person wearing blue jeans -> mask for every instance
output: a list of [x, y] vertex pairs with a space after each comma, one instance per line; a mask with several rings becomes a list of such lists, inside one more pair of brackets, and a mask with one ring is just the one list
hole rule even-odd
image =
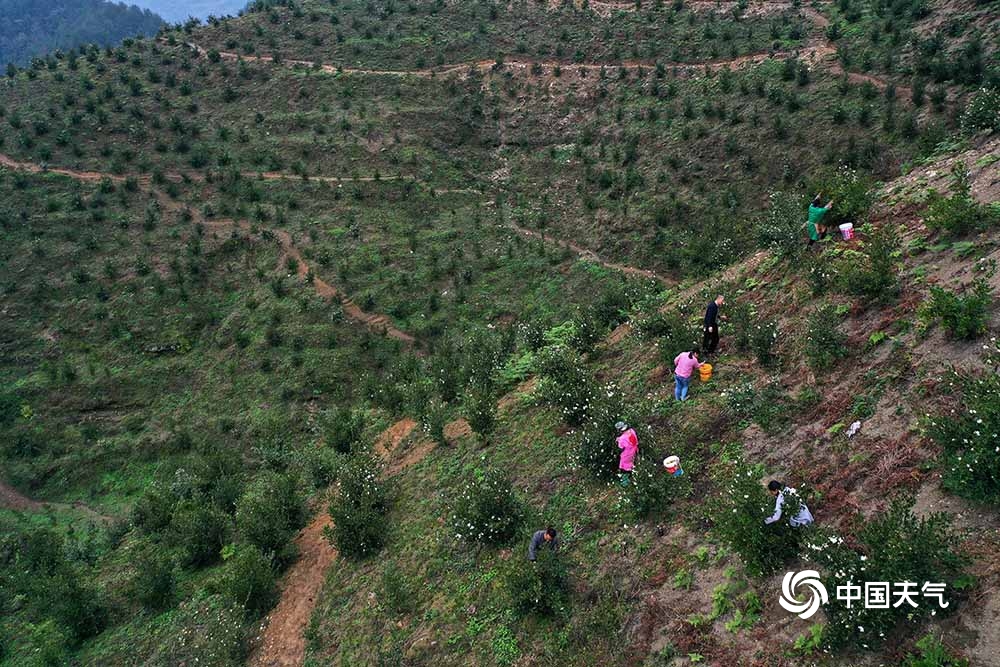
[[676, 357], [674, 361], [675, 367], [675, 399], [678, 401], [686, 401], [691, 378], [694, 371], [702, 365], [698, 359], [699, 350], [696, 348], [688, 352], [683, 352]]
[[675, 374], [675, 399], [679, 401], [683, 401], [687, 399], [688, 392], [690, 384], [690, 377], [685, 378]]

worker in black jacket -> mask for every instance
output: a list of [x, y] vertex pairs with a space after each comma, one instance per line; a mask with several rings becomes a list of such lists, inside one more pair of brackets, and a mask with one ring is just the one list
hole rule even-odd
[[718, 346], [719, 340], [719, 309], [725, 302], [723, 295], [718, 295], [707, 307], [704, 320], [704, 335], [702, 348], [707, 355], [715, 352]]

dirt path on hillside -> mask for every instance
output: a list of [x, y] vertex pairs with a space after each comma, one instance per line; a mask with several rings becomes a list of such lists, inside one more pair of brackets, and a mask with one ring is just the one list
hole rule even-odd
[[114, 518], [104, 515], [85, 504], [79, 501], [70, 503], [43, 502], [32, 499], [24, 495], [1, 479], [0, 480], [0, 508], [17, 511], [36, 512], [41, 512], [47, 509], [53, 509], [63, 511], [78, 511], [98, 523], [110, 523]]
[[[278, 65], [301, 66], [326, 73], [352, 75], [411, 76], [425, 78], [472, 72], [481, 73], [492, 71], [509, 72], [532, 72], [538, 68], [545, 70], [553, 70], [558, 67], [562, 73], [584, 71], [653, 70], [659, 65], [669, 70], [702, 72], [760, 64], [770, 59], [780, 60], [795, 57], [810, 60], [824, 57], [836, 51], [831, 45], [818, 43], [813, 45], [805, 44], [803, 48], [783, 51], [761, 51], [736, 57], [687, 62], [659, 62], [652, 60], [632, 59], [602, 63], [577, 63], [554, 60], [504, 59], [498, 63], [496, 59], [487, 59], [444, 65], [435, 68], [396, 70], [346, 67], [299, 59], [281, 59]], [[265, 63], [269, 64], [275, 61], [271, 56], [242, 55], [234, 52], [219, 52], [220, 57], [226, 60]], [[204, 48], [189, 42], [188, 47], [201, 53]]]
[[575, 243], [547, 235], [541, 232], [522, 227], [510, 221], [507, 226], [523, 235], [543, 240], [571, 250], [582, 258], [610, 269], [616, 270], [628, 275], [651, 279], [668, 286], [676, 284], [676, 281], [652, 271], [610, 261], [602, 258], [593, 251]]
[[[414, 337], [393, 325], [391, 318], [383, 314], [370, 313], [364, 310], [346, 294], [326, 281], [314, 276], [313, 286], [318, 296], [329, 301], [336, 301], [340, 303], [347, 317], [365, 325], [374, 331], [408, 344], [416, 343]], [[598, 256], [595, 252], [572, 242], [566, 241], [509, 223], [510, 227], [519, 233], [567, 248], [588, 260], [629, 275], [652, 279], [667, 285], [675, 284], [672, 280], [648, 270], [608, 261]], [[104, 178], [117, 182], [125, 182], [125, 176], [44, 166], [16, 160], [4, 154], [0, 154], [0, 166], [35, 174], [52, 173], [87, 182], [98, 182]], [[282, 252], [279, 263], [284, 263], [291, 257], [296, 263], [298, 277], [306, 281], [310, 272], [310, 267], [286, 230], [268, 229], [279, 242]], [[196, 218], [195, 222], [207, 228], [220, 229], [237, 228], [249, 233], [253, 230], [249, 223], [227, 219], [205, 220], [196, 210], [164, 197], [158, 197], [163, 210], [181, 210], [186, 208]], [[310, 180], [329, 182], [392, 180], [400, 177], [363, 177], [349, 178], [312, 176]], [[258, 174], [243, 174], [249, 177], [259, 177], [271, 180], [293, 180], [299, 177], [275, 172], [265, 172]], [[436, 194], [482, 194], [479, 190], [468, 188], [434, 190]], [[150, 187], [151, 183], [149, 176], [141, 176], [138, 180], [143, 187]], [[181, 180], [181, 174], [167, 174], [167, 179]]]
[[[416, 341], [413, 336], [395, 327], [388, 316], [366, 312], [344, 293], [325, 281], [314, 276], [312, 282], [317, 295], [326, 300], [339, 302], [348, 318], [363, 324], [372, 330], [411, 345]], [[0, 166], [34, 174], [49, 173], [61, 175], [85, 182], [98, 182], [105, 178], [122, 183], [127, 177], [96, 172], [57, 168], [19, 161], [0, 153]], [[237, 228], [250, 233], [252, 229], [249, 223], [226, 219], [210, 220], [204, 218], [196, 211], [157, 193], [157, 199], [164, 210], [189, 210], [195, 218], [194, 222], [207, 228], [224, 229]], [[278, 240], [282, 254], [278, 262], [283, 264], [291, 257], [296, 264], [298, 277], [304, 280], [309, 277], [310, 268], [297, 247], [293, 244], [291, 235], [285, 230], [269, 229], [270, 233]], [[373, 176], [349, 179], [334, 177], [322, 177], [314, 179], [334, 182], [347, 181], [376, 180]], [[264, 178], [277, 179], [293, 178], [287, 175], [270, 172], [259, 175]], [[148, 187], [150, 183], [149, 176], [139, 179], [143, 186]]]
[[[324, 531], [334, 525], [326, 508], [327, 498], [323, 496], [320, 500], [321, 510], [294, 540], [301, 554], [285, 575], [279, 602], [268, 616], [257, 647], [248, 660], [249, 667], [300, 667], [304, 662], [306, 647], [305, 632], [317, 603], [328, 571], [338, 557], [338, 552], [325, 537]], [[416, 421], [405, 417], [377, 437], [375, 449], [380, 458], [386, 463], [385, 476], [391, 477], [422, 460], [434, 449], [434, 442], [424, 440], [411, 447], [399, 457], [395, 456], [400, 446], [412, 433], [417, 425]]]
[[[106, 173], [55, 167], [42, 164], [20, 161], [4, 154], [0, 154], [0, 166], [33, 174], [47, 173], [61, 175], [85, 182], [98, 182], [105, 178], [115, 183], [126, 182], [127, 176]], [[373, 182], [409, 180], [410, 177], [399, 175], [359, 176], [355, 177], [333, 176], [301, 176], [278, 172], [261, 172], [245, 171], [239, 173], [242, 177], [251, 179], [337, 183], [368, 183]], [[176, 182], [182, 182], [185, 178], [197, 182], [204, 182], [205, 178], [198, 174], [188, 173], [169, 172], [164, 174], [164, 178]], [[148, 187], [152, 181], [148, 175], [134, 175], [139, 184]]]
[[[814, 25], [815, 33], [801, 48], [779, 51], [763, 51], [732, 58], [687, 62], [664, 63], [651, 60], [627, 60], [611, 63], [572, 63], [554, 60], [506, 59], [499, 63], [494, 58], [443, 65], [435, 68], [399, 70], [346, 67], [302, 59], [281, 59], [278, 64], [308, 68], [327, 73], [369, 75], [433, 77], [473, 71], [479, 73], [491, 71], [516, 72], [534, 72], [539, 68], [553, 70], [557, 67], [563, 72], [585, 71], [650, 69], [660, 66], [673, 71], [700, 72], [757, 65], [770, 59], [782, 60], [794, 57], [815, 64], [824, 64], [835, 74], [846, 75], [852, 83], [860, 84], [868, 82], [885, 91], [892, 83], [876, 75], [845, 71], [837, 58], [837, 45], [826, 37], [825, 31], [831, 22], [814, 7], [799, 7], [800, 13]], [[786, 0], [761, 0], [750, 4], [745, 10], [742, 16], [764, 16], [777, 11], [784, 11], [794, 6]], [[591, 10], [605, 17], [613, 11], [636, 11], [635, 2], [595, 0], [589, 3]], [[710, 0], [695, 0], [684, 5], [702, 10], [721, 12], [731, 11], [738, 6], [736, 2], [714, 2]], [[275, 63], [273, 56], [244, 55], [229, 51], [217, 52], [221, 58], [226, 60], [267, 63]], [[209, 53], [206, 49], [192, 42], [186, 42], [185, 46], [204, 56]], [[908, 98], [912, 92], [908, 87], [896, 86], [899, 98]], [[550, 0], [550, 6], [559, 4], [562, 0]]]
[[[364, 325], [376, 332], [408, 344], [415, 344], [415, 337], [394, 326], [391, 319], [386, 315], [367, 312], [357, 305], [348, 295], [329, 283], [314, 275], [310, 278], [316, 294], [325, 300], [339, 303], [347, 317]], [[311, 269], [294, 243], [290, 233], [282, 229], [268, 229], [267, 231], [276, 239], [281, 250], [279, 265], [284, 265], [290, 257], [295, 263], [297, 277], [305, 281], [309, 281]], [[247, 233], [253, 233], [251, 223], [229, 219], [211, 220], [202, 219], [197, 222], [210, 229], [238, 229]]]

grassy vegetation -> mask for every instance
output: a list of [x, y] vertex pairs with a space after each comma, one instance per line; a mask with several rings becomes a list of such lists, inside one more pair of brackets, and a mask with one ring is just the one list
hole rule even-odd
[[[329, 511], [337, 525], [326, 533], [342, 555], [329, 571], [307, 628], [306, 664], [798, 664], [793, 654], [840, 646], [832, 664], [857, 664], [851, 614], [789, 641], [761, 642], [776, 626], [773, 571], [812, 564], [830, 573], [878, 550], [880, 572], [972, 585], [943, 518], [922, 522], [905, 503], [879, 505], [899, 490], [916, 490], [934, 461], [911, 416], [939, 410], [933, 344], [968, 363], [979, 353], [929, 326], [939, 318], [954, 338], [976, 340], [993, 326], [992, 240], [967, 171], [952, 196], [907, 200], [934, 229], [900, 225], [873, 204], [877, 186], [951, 137], [975, 81], [957, 68], [935, 84], [950, 95], [927, 107], [833, 71], [831, 61], [792, 58], [791, 50], [845, 43], [839, 62], [852, 72], [859, 29], [901, 15], [900, 35], [922, 26], [912, 7], [842, 4], [812, 8], [687, 7], [681, 2], [598, 3], [374, 2], [258, 2], [244, 17], [170, 29], [159, 38], [64, 54], [8, 74], [0, 107], [0, 209], [0, 346], [0, 457], [4, 483], [50, 507], [0, 511], [0, 661], [14, 665], [242, 664], [278, 594], [277, 583], [298, 557], [293, 537], [315, 512]], [[785, 475], [843, 544], [829, 564], [801, 555], [804, 535], [764, 530], [764, 476]], [[699, 338], [703, 305], [721, 291], [729, 297], [714, 378], [694, 385], [688, 403], [675, 403], [668, 362]], [[973, 421], [938, 429], [932, 433], [946, 452], [946, 484], [962, 496], [995, 501], [990, 474], [959, 467], [969, 453], [989, 462], [990, 442], [966, 443]], [[804, 205], [818, 191], [837, 201], [830, 221], [855, 223], [858, 241], [805, 249]], [[637, 427], [641, 452], [628, 485], [621, 486], [613, 424], [621, 418]], [[937, 620], [927, 616], [909, 633], [889, 614], [874, 621], [888, 635], [866, 647], [890, 657]], [[532, 530], [556, 526], [563, 548], [531, 566], [524, 553]], [[954, 289], [952, 264], [976, 255], [982, 279], [969, 291]], [[922, 530], [934, 554], [881, 548], [909, 530]], [[405, 417], [420, 425], [388, 455], [378, 435]], [[964, 385], [962, 414], [994, 399], [995, 385]], [[853, 28], [823, 36], [816, 11]], [[679, 454], [685, 477], [666, 477], [659, 462]], [[980, 96], [974, 129], [992, 128]], [[867, 423], [856, 441], [841, 433], [855, 419]], [[935, 245], [937, 229], [963, 240]], [[396, 474], [384, 480], [379, 451]], [[751, 54], [750, 64], [716, 62]]]

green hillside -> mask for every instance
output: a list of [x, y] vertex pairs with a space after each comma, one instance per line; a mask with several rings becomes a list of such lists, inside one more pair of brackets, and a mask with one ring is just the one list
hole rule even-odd
[[[996, 223], [1000, 222], [1000, 36], [996, 1], [711, 2], [258, 0], [242, 16], [167, 28], [156, 37], [53, 55], [6, 73], [0, 117], [0, 665], [42, 665], [989, 665], [995, 659], [1000, 425]], [[691, 401], [674, 401], [673, 358], [701, 341], [705, 304], [723, 293], [722, 341], [710, 380], [692, 382]], [[919, 595], [920, 604], [871, 611], [838, 600], [838, 586], [863, 580], [945, 584], [946, 609]], [[779, 605], [784, 573], [815, 569], [831, 601], [806, 621]], [[786, 481], [817, 517], [809, 528], [762, 524], [774, 507], [767, 480]], [[832, 237], [806, 247], [806, 208], [818, 191], [831, 200]], [[635, 425], [640, 445], [635, 471], [621, 483], [615, 421]], [[528, 539], [546, 525], [558, 530], [561, 549], [527, 563]], [[668, 477], [660, 462], [678, 454], [685, 475]], [[854, 224], [854, 239], [839, 238], [840, 223]]]

